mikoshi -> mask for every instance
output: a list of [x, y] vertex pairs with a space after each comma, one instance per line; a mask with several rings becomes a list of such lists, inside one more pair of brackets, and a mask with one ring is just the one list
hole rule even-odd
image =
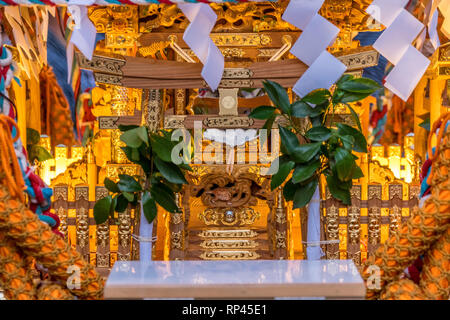
[[[294, 299], [449, 300], [450, 290], [450, 0], [281, 0], [277, 1], [87, 0], [2, 0], [0, 6], [0, 300], [149, 299]], [[216, 315], [216, 308], [189, 306], [183, 308], [182, 315]], [[244, 313], [266, 314], [266, 306], [248, 305]]]

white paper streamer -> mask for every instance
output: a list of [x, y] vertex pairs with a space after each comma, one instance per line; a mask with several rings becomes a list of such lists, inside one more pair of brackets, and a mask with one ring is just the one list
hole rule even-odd
[[431, 61], [427, 58], [415, 48], [411, 44], [405, 54], [398, 64], [393, 69], [386, 78], [385, 87], [387, 88], [398, 96], [403, 100], [406, 101], [412, 93], [422, 76], [426, 71]]
[[217, 19], [217, 16], [210, 6], [204, 3], [197, 3], [195, 4], [180, 4], [178, 5], [190, 22], [189, 26], [187, 27], [183, 36], [183, 39], [203, 64], [202, 76], [211, 89], [215, 91], [218, 87], [224, 71], [224, 58], [221, 52], [213, 42], [209, 35], [213, 28]]
[[306, 96], [311, 91], [322, 88], [330, 88], [341, 76], [346, 71], [346, 66], [327, 51], [323, 51], [321, 55], [316, 60], [306, 71], [296, 84], [294, 85], [293, 90], [298, 95], [302, 97]]
[[[395, 66], [386, 78], [385, 87], [392, 91], [403, 100], [406, 101], [409, 97], [425, 72], [430, 63], [429, 59], [422, 54], [415, 48], [411, 44], [423, 29], [424, 25], [407, 11], [403, 8], [407, 1], [403, 0], [375, 0], [370, 7], [366, 10], [374, 18], [384, 24], [387, 28], [372, 46], [390, 61]], [[424, 33], [419, 36], [417, 47], [422, 47], [424, 43]], [[433, 18], [427, 26], [434, 26]], [[436, 38], [434, 40], [436, 45]]]
[[[149, 224], [144, 214], [143, 205], [141, 201], [140, 206], [140, 221], [139, 236], [142, 238], [147, 238], [151, 239], [152, 238], [153, 230], [153, 222]], [[140, 241], [139, 244], [139, 251], [140, 261], [151, 261], [152, 259], [152, 242], [148, 241]]]
[[[307, 237], [307, 241], [309, 244], [316, 243], [320, 243], [320, 196], [319, 187], [317, 187], [312, 199], [308, 206], [308, 216]], [[307, 260], [319, 260], [324, 254], [320, 246], [314, 246], [308, 245], [306, 251], [307, 249]]]
[[326, 48], [334, 42], [340, 30], [327, 20], [317, 13], [325, 0], [291, 0], [282, 17], [286, 21], [292, 24], [303, 31], [296, 43], [292, 47], [290, 52], [310, 67], [293, 87], [293, 91], [301, 97], [316, 89], [323, 88], [328, 88], [337, 81], [346, 69], [345, 65], [326, 51]]
[[88, 17], [88, 11], [86, 6], [70, 5], [68, 8], [76, 23], [73, 30], [70, 41], [72, 43], [80, 50], [87, 59], [91, 60], [93, 53], [95, 49], [96, 29], [94, 25]]

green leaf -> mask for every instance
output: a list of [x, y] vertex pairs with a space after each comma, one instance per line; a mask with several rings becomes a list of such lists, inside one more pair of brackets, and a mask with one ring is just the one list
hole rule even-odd
[[31, 144], [35, 145], [39, 143], [40, 139], [40, 135], [38, 131], [34, 129], [30, 128], [26, 128], [27, 144]]
[[293, 203], [293, 209], [302, 208], [306, 206], [311, 200], [317, 188], [318, 184], [318, 179], [314, 179], [304, 185], [300, 185], [297, 189], [294, 196]]
[[148, 223], [152, 223], [155, 218], [156, 218], [157, 212], [157, 208], [155, 200], [152, 198], [150, 192], [146, 191], [145, 191], [142, 197], [142, 203], [143, 207], [144, 215]]
[[282, 144], [286, 150], [288, 154], [293, 154], [298, 146], [299, 148], [299, 142], [297, 137], [293, 132], [288, 129], [281, 126], [279, 126], [279, 130]]
[[123, 192], [122, 194], [128, 202], [133, 202], [135, 197], [134, 193], [127, 192]]
[[311, 92], [302, 99], [301, 100], [305, 102], [311, 103], [315, 105], [322, 104], [328, 101], [331, 95], [330, 91], [325, 89], [318, 89]]
[[252, 110], [250, 114], [249, 115], [250, 118], [253, 118], [262, 120], [266, 120], [272, 117], [274, 114], [276, 110], [276, 108], [271, 106], [261, 106]]
[[36, 159], [41, 162], [47, 160], [54, 158], [51, 155], [48, 150], [41, 146], [35, 145], [31, 145], [31, 150], [29, 158], [34, 161], [34, 159]]
[[170, 182], [177, 184], [187, 184], [187, 182], [182, 172], [178, 166], [172, 163], [166, 162], [157, 157], [154, 158], [154, 163], [156, 167], [164, 177], [165, 178]]
[[105, 188], [109, 190], [111, 192], [115, 193], [119, 193], [120, 191], [116, 183], [109, 179], [110, 178], [105, 178], [104, 180], [104, 184]]
[[154, 134], [151, 137], [151, 142], [152, 150], [156, 153], [158, 157], [164, 161], [169, 162], [171, 162], [171, 154], [173, 147], [172, 141], [168, 140], [160, 135]]
[[281, 161], [280, 159], [279, 169], [277, 173], [272, 176], [271, 183], [271, 190], [273, 190], [280, 186], [286, 179], [291, 171], [294, 167], [295, 166], [295, 162], [291, 161]]
[[351, 179], [353, 168], [356, 165], [352, 155], [350, 152], [343, 148], [337, 148], [335, 153], [336, 167], [338, 178], [343, 181], [347, 181], [347, 180]]
[[320, 166], [321, 164], [320, 160], [316, 160], [308, 164], [302, 165], [297, 165], [294, 171], [292, 178], [292, 182], [295, 184], [305, 181], [312, 177], [313, 175]]
[[121, 135], [120, 140], [124, 142], [128, 147], [134, 148], [138, 148], [142, 145], [143, 141], [140, 136], [141, 136], [140, 129], [142, 127], [137, 127], [139, 128], [132, 129], [125, 132]]
[[292, 114], [294, 117], [301, 118], [312, 117], [316, 117], [323, 113], [323, 108], [319, 108], [317, 105], [314, 109], [310, 105], [303, 101], [297, 101], [292, 104]]
[[162, 187], [164, 185], [160, 184], [152, 184], [151, 190], [150, 190], [152, 198], [162, 207], [167, 211], [172, 213], [180, 211], [179, 210], [179, 209], [175, 202], [173, 192], [168, 192], [166, 188]]
[[148, 147], [149, 143], [149, 140], [147, 128], [144, 126], [134, 129], [137, 130], [138, 135], [142, 142], [143, 141]]
[[338, 136], [342, 138], [343, 136], [350, 135], [354, 138], [355, 142], [353, 146], [353, 150], [357, 152], [367, 153], [367, 142], [365, 137], [361, 132], [354, 128], [350, 126], [340, 123], [337, 124], [338, 130]]
[[355, 165], [352, 172], [352, 179], [359, 179], [365, 176], [364, 175], [364, 174], [359, 166]]
[[327, 183], [327, 184], [331, 194], [333, 195], [333, 197], [341, 201], [345, 204], [347, 205], [351, 205], [351, 197], [349, 189], [345, 190], [340, 188], [339, 185], [340, 183], [333, 174], [326, 177]]
[[340, 136], [340, 138], [342, 141], [344, 148], [346, 148], [348, 150], [353, 150], [353, 146], [355, 142], [355, 139], [350, 135], [343, 135], [345, 136]]
[[131, 176], [124, 174], [120, 174], [119, 177], [118, 187], [121, 192], [137, 192], [142, 190], [142, 188], [140, 184], [136, 179]]
[[381, 89], [381, 86], [375, 81], [371, 79], [365, 78], [356, 78], [346, 81], [344, 81], [339, 85], [339, 89], [354, 93], [365, 93], [370, 95], [380, 89]]
[[345, 92], [339, 102], [341, 103], [345, 103], [356, 102], [362, 100], [371, 95], [371, 93], [363, 93], [349, 92]]
[[116, 198], [117, 200], [116, 209], [115, 207], [116, 212], [122, 213], [123, 212], [127, 209], [129, 202], [123, 194], [121, 194]]
[[131, 130], [140, 127], [136, 125], [118, 125], [119, 130], [123, 132]]
[[112, 203], [112, 198], [109, 194], [109, 196], [103, 198], [97, 201], [95, 205], [93, 210], [94, 212], [94, 218], [96, 222], [96, 224], [101, 224], [107, 221], [110, 214], [111, 207]]
[[345, 74], [338, 80], [338, 82], [336, 84], [338, 88], [345, 82], [350, 80], [354, 78], [354, 76], [353, 75]]
[[306, 138], [307, 138], [314, 141], [324, 141], [328, 140], [331, 136], [331, 130], [325, 127], [321, 126], [317, 126], [310, 129], [306, 134]]
[[292, 157], [296, 162], [300, 163], [304, 163], [308, 162], [312, 159], [317, 155], [321, 148], [322, 142], [318, 142], [314, 143], [304, 144], [295, 148], [294, 152], [292, 153]]
[[347, 107], [350, 111], [357, 125], [359, 130], [362, 132], [362, 129], [358, 114], [355, 111], [349, 104], [346, 104]]
[[268, 80], [267, 80], [263, 82], [264, 88], [272, 102], [286, 114], [290, 114], [290, 102], [289, 97], [285, 89], [279, 84], [275, 82]]
[[292, 201], [294, 197], [296, 190], [296, 186], [292, 181], [292, 179], [291, 179], [284, 185], [283, 190], [283, 197], [284, 197], [286, 201]]

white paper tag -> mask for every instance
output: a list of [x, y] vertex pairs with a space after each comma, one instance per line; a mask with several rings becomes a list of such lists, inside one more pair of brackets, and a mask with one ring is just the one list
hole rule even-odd
[[430, 60], [420, 53], [417, 49], [410, 45], [402, 59], [400, 61], [392, 70], [386, 78], [385, 87], [387, 88], [398, 96], [403, 100], [406, 101], [410, 96], [430, 64]]

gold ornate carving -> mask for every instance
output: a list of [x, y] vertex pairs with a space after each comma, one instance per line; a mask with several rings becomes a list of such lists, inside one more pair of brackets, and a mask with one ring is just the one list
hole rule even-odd
[[209, 249], [252, 249], [258, 247], [258, 243], [256, 241], [248, 239], [209, 239], [201, 242], [200, 245], [202, 248]]
[[167, 129], [171, 129], [184, 128], [184, 122], [186, 118], [186, 116], [182, 115], [172, 115], [170, 116], [166, 116], [164, 120], [164, 128]]
[[198, 235], [199, 237], [206, 238], [251, 238], [255, 237], [259, 234], [258, 233], [252, 230], [240, 229], [232, 230], [227, 229], [223, 230], [202, 230]]
[[182, 249], [182, 230], [181, 230], [177, 232], [172, 232], [171, 235], [171, 248], [174, 249]]
[[82, 207], [77, 210], [76, 214], [77, 216], [76, 225], [77, 245], [81, 248], [83, 248], [89, 245], [89, 230], [88, 211], [86, 208]]
[[260, 218], [259, 212], [255, 212], [252, 208], [209, 208], [199, 214], [198, 218], [202, 221], [207, 225], [216, 225], [235, 226], [239, 226], [252, 225], [256, 220]]
[[151, 132], [154, 132], [160, 129], [160, 125], [162, 109], [162, 104], [159, 90], [143, 90], [142, 109], [144, 112], [145, 121], [146, 125]]
[[223, 78], [226, 79], [228, 78], [233, 79], [243, 79], [250, 78], [253, 76], [253, 72], [251, 70], [243, 68], [225, 68], [223, 74]]
[[109, 84], [114, 85], [122, 86], [122, 76], [118, 75], [114, 75], [108, 74], [99, 73], [95, 72], [94, 75], [95, 81], [99, 83]]
[[105, 254], [97, 253], [96, 256], [96, 263], [97, 267], [109, 267], [110, 265], [110, 256], [109, 254]]
[[174, 224], [179, 224], [183, 222], [183, 217], [182, 213], [171, 213], [171, 223]]
[[201, 258], [205, 260], [255, 260], [261, 257], [260, 256], [259, 254], [253, 251], [239, 251], [235, 250], [237, 251], [211, 251], [205, 252], [200, 255], [200, 259]]
[[222, 48], [220, 49], [225, 59], [226, 58], [242, 58], [245, 56], [245, 52], [243, 49], [239, 48]]
[[286, 231], [283, 231], [281, 232], [277, 230], [275, 236], [276, 249], [277, 248], [286, 248], [287, 239], [286, 238]]
[[119, 117], [115, 116], [100, 116], [102, 117], [98, 117], [99, 129], [117, 129], [118, 127], [117, 122], [119, 119]]
[[252, 126], [254, 123], [254, 119], [246, 117], [222, 116], [224, 117], [209, 117], [203, 120], [203, 124], [205, 127], [214, 128], [243, 128]]
[[125, 248], [128, 248], [130, 244], [131, 236], [131, 218], [129, 210], [127, 210], [121, 213], [118, 213], [118, 220], [119, 224], [118, 228], [119, 242], [119, 246], [121, 246]]
[[246, 172], [232, 175], [221, 172], [214, 173], [208, 173], [202, 176], [199, 185], [191, 185], [192, 196], [196, 197], [200, 197], [204, 205], [209, 207], [229, 209], [234, 208], [242, 208], [245, 206], [251, 206], [256, 205], [256, 198], [268, 199], [270, 191], [267, 185], [259, 183], [256, 175], [252, 173]]
[[89, 60], [80, 52], [75, 53], [79, 63], [81, 69], [87, 69], [91, 70], [95, 72], [110, 74], [119, 75], [123, 75], [121, 68], [127, 63], [123, 58], [115, 57], [117, 58], [97, 55], [93, 55], [92, 60]]
[[106, 169], [106, 176], [110, 179], [114, 180], [118, 179], [118, 175], [121, 174], [125, 174], [133, 176], [138, 174], [139, 172], [139, 166], [134, 164], [107, 164]]
[[390, 209], [390, 214], [389, 219], [390, 217], [390, 223], [389, 228], [391, 233], [395, 233], [398, 229], [400, 225], [401, 221], [401, 208], [396, 205], [395, 204], [391, 210]]
[[58, 216], [60, 220], [60, 223], [59, 230], [66, 238], [68, 229], [67, 222], [67, 213], [65, 209], [61, 207], [59, 207], [56, 211], [56, 213]]
[[329, 241], [330, 240], [337, 240], [339, 237], [339, 223], [338, 225], [339, 212], [337, 206], [331, 205], [327, 212], [326, 219], [326, 229]]
[[365, 51], [356, 50], [359, 52], [351, 53], [347, 52], [343, 52], [344, 55], [337, 57], [343, 64], [347, 66], [347, 72], [370, 67], [378, 65], [379, 55], [378, 51], [373, 50]]

